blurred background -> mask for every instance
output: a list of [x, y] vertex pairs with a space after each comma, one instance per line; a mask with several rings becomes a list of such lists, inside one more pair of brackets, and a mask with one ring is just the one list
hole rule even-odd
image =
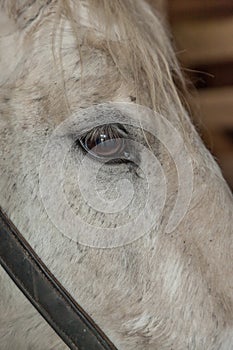
[[186, 75], [191, 80], [193, 87], [198, 90], [192, 94], [189, 102], [193, 111], [193, 116], [194, 122], [207, 146], [212, 153], [219, 164], [227, 181], [233, 190], [233, 0], [148, 0], [154, 8], [159, 10], [170, 27], [174, 41], [178, 58]]

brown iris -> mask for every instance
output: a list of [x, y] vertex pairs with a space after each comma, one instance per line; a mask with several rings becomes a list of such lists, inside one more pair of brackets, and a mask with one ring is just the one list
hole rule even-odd
[[125, 149], [125, 142], [124, 137], [128, 134], [123, 127], [116, 124], [112, 124], [110, 125], [104, 125], [91, 130], [84, 136], [79, 139], [80, 143], [83, 148], [92, 156], [97, 158], [114, 159], [120, 158], [123, 156]]

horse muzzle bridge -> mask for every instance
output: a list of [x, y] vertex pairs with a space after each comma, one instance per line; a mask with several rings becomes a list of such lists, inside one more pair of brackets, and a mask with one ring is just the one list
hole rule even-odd
[[44, 318], [62, 339], [71, 350], [117, 350], [116, 348], [99, 327], [95, 323], [91, 318], [76, 302], [56, 279], [36, 254], [32, 248], [6, 215], [0, 207], [0, 263], [14, 282]]

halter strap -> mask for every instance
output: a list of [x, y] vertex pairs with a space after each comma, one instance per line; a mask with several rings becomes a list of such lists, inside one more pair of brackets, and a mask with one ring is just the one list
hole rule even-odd
[[0, 208], [0, 263], [17, 286], [67, 345], [71, 350], [117, 350], [116, 348], [104, 333], [95, 323], [92, 319], [71, 296], [53, 275], [40, 259], [32, 248], [22, 235]]

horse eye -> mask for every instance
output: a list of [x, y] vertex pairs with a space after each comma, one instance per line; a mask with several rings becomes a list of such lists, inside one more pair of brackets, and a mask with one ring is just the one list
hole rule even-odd
[[82, 148], [92, 156], [96, 158], [113, 160], [116, 159], [127, 158], [128, 153], [126, 147], [127, 149], [127, 143], [125, 137], [128, 135], [125, 129], [122, 125], [116, 124], [112, 124], [108, 125], [97, 127], [91, 130], [86, 134], [80, 137], [79, 142]]

